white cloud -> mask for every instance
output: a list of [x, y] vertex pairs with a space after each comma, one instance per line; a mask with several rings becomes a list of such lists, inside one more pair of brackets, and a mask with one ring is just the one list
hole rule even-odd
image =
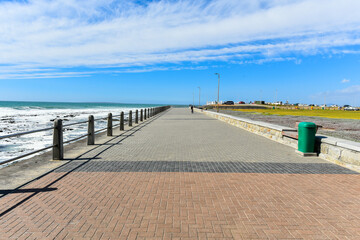
[[351, 81], [348, 79], [344, 79], [340, 82], [343, 83], [349, 83]]
[[257, 62], [289, 58], [293, 54], [310, 55], [332, 51], [346, 54], [355, 52], [350, 47], [360, 45], [360, 16], [357, 12], [360, 8], [360, 0], [217, 0], [177, 1], [165, 0], [137, 3], [140, 1], [90, 0], [86, 1], [74, 0], [30, 0], [28, 1], [0, 2], [0, 73], [0, 78], [8, 78], [17, 73], [6, 67], [12, 65], [24, 70], [31, 68], [58, 68], [82, 66], [91, 67], [121, 67], [150, 66], [169, 63], [213, 61], [240, 61]]
[[314, 94], [311, 98], [318, 101], [319, 103], [323, 102], [325, 96], [327, 102], [330, 103], [349, 104], [355, 106], [360, 106], [360, 97], [359, 99], [360, 93], [360, 85], [353, 85], [346, 88], [340, 89], [333, 91], [319, 92], [321, 93]]
[[343, 89], [336, 91], [335, 95], [336, 94], [338, 95], [347, 94], [356, 94], [356, 95], [360, 94], [360, 85], [353, 85], [353, 86]]

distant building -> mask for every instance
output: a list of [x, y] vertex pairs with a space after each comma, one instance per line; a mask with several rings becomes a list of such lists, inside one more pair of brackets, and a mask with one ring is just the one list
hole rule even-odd
[[[217, 104], [217, 101], [208, 101], [207, 100], [206, 105], [213, 105]], [[220, 104], [222, 104], [222, 101], [219, 101]]]
[[265, 104], [265, 101], [255, 101], [255, 104]]

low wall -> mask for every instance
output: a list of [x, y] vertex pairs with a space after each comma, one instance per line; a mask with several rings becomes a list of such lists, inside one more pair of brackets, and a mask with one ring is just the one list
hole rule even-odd
[[[316, 135], [316, 149], [319, 156], [321, 158], [337, 164], [360, 172], [360, 143], [355, 142], [323, 135]], [[201, 112], [204, 114], [230, 124], [270, 139], [297, 149], [297, 140], [282, 135], [282, 131], [286, 130], [295, 131], [296, 129], [263, 122], [251, 120], [220, 113], [197, 109], [193, 109], [197, 112]]]
[[345, 167], [350, 168], [359, 172], [360, 172], [360, 143], [342, 139], [326, 136], [321, 135], [317, 135], [317, 144], [319, 156], [321, 158]]

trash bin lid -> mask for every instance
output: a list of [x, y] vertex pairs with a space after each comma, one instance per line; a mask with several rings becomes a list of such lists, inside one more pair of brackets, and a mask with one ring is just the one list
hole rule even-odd
[[300, 127], [303, 128], [316, 128], [316, 124], [311, 122], [300, 122], [298, 126], [300, 129]]

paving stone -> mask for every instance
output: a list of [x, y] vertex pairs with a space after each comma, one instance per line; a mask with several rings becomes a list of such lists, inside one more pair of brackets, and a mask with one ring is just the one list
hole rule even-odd
[[293, 149], [197, 113], [191, 114], [189, 109], [173, 109], [136, 126], [124, 136], [114, 137], [110, 142], [84, 154], [65, 165], [19, 189], [6, 191], [0, 199], [0, 239], [98, 239], [360, 239], [360, 174], [317, 158], [304, 158], [296, 155]]
[[202, 162], [180, 161], [98, 161], [89, 161], [87, 162], [72, 162], [57, 169], [55, 172], [137, 172], [198, 172], [221, 173], [273, 173], [296, 174], [360, 174], [356, 172], [330, 163], [269, 163], [247, 162]]

